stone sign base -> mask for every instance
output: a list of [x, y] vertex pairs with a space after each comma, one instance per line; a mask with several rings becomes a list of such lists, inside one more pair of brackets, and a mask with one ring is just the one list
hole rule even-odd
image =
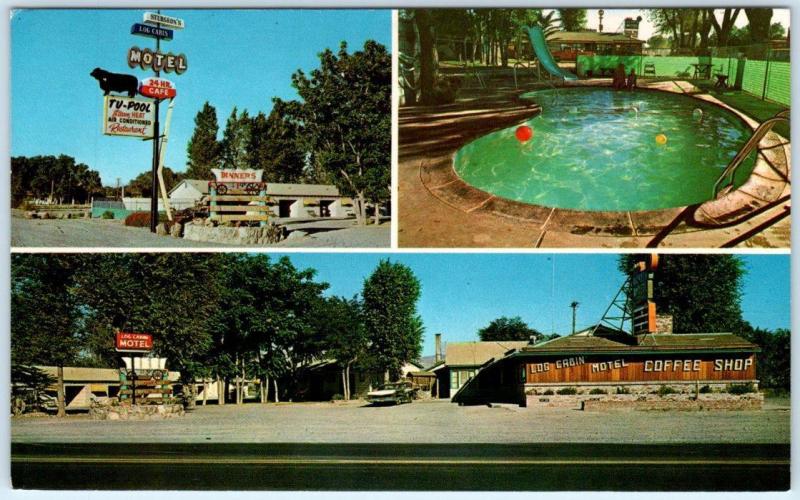
[[284, 227], [269, 222], [265, 227], [249, 227], [245, 226], [239, 227], [215, 226], [210, 223], [206, 223], [196, 220], [184, 225], [184, 238], [192, 241], [222, 243], [240, 246], [253, 245], [261, 245], [275, 243], [285, 238]]
[[153, 404], [141, 405], [115, 404], [113, 405], [94, 405], [90, 408], [89, 413], [90, 418], [97, 420], [153, 420], [170, 418], [184, 416], [185, 412], [182, 404]]

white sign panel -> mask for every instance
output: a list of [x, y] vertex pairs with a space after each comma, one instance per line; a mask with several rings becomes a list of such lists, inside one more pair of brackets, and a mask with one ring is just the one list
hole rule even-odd
[[155, 107], [152, 101], [120, 96], [105, 96], [104, 101], [103, 124], [103, 133], [106, 135], [125, 136], [141, 138], [152, 138], [154, 133]]
[[145, 12], [143, 18], [143, 22], [148, 24], [155, 25], [159, 24], [163, 27], [177, 29], [184, 29], [184, 21], [181, 19], [163, 15], [152, 12]]
[[251, 182], [261, 182], [263, 175], [263, 169], [212, 169], [217, 182], [240, 182], [244, 183]]

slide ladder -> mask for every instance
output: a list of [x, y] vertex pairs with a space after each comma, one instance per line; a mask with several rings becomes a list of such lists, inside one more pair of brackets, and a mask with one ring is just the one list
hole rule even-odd
[[728, 185], [732, 185], [734, 181], [736, 171], [742, 163], [759, 144], [766, 134], [779, 122], [784, 121], [788, 123], [790, 118], [790, 110], [787, 109], [780, 112], [760, 124], [753, 133], [751, 137], [739, 151], [724, 170], [714, 185], [712, 193], [712, 199], [716, 198], [721, 188]]

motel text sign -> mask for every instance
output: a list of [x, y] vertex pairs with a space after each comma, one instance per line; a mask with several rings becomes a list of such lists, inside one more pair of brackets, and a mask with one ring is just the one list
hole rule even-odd
[[118, 332], [116, 334], [116, 351], [121, 352], [152, 352], [153, 344], [152, 334], [142, 333]]

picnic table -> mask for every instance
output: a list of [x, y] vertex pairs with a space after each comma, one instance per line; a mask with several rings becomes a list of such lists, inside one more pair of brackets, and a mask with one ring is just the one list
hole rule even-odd
[[724, 74], [716, 74], [717, 82], [715, 83], [715, 87], [720, 88], [728, 88], [727, 79], [728, 79], [728, 75]]

